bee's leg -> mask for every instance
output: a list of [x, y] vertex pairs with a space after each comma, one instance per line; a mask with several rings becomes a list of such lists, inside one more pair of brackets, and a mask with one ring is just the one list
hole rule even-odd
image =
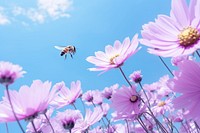
[[65, 54], [65, 60], [67, 58], [67, 54]]
[[73, 58], [72, 54], [70, 53], [71, 58]]

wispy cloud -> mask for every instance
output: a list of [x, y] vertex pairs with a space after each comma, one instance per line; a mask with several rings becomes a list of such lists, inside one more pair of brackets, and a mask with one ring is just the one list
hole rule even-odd
[[[43, 23], [49, 19], [56, 20], [60, 18], [66, 17], [70, 17], [69, 11], [72, 9], [73, 0], [37, 0], [37, 1], [33, 7], [27, 8], [28, 7], [23, 7], [14, 3], [10, 11], [6, 11], [12, 16], [8, 16], [12, 18], [12, 17], [16, 20], [20, 21], [21, 17], [22, 18], [25, 18], [37, 23]], [[2, 7], [0, 7], [0, 25], [3, 24], [7, 24], [11, 23], [11, 22], [6, 15], [3, 14], [4, 8]], [[24, 20], [21, 20], [22, 21], [24, 22]]]
[[4, 10], [4, 8], [2, 7], [0, 7], [0, 25], [5, 25], [10, 23], [10, 22], [9, 18], [5, 15]]
[[38, 6], [39, 10], [46, 12], [48, 15], [54, 19], [56, 19], [62, 17], [68, 17], [71, 15], [66, 12], [71, 8], [72, 4], [72, 1], [68, 0], [38, 0]]

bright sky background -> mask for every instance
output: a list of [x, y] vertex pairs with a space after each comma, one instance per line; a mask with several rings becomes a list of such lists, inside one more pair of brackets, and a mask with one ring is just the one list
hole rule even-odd
[[[96, 89], [103, 90], [105, 86], [110, 86], [118, 82], [120, 85], [127, 84], [117, 68], [107, 72], [102, 75], [98, 76], [99, 72], [91, 72], [86, 69], [90, 67], [94, 67], [94, 65], [89, 63], [85, 60], [88, 56], [93, 55], [95, 51], [104, 51], [105, 46], [109, 44], [113, 45], [114, 41], [117, 40], [123, 41], [126, 36], [132, 38], [137, 32], [141, 38], [140, 32], [142, 25], [150, 21], [154, 21], [158, 14], [169, 14], [170, 10], [171, 1], [161, 0], [27, 0], [0, 0], [0, 61], [9, 61], [15, 64], [19, 64], [28, 73], [22, 78], [17, 80], [10, 88], [18, 90], [20, 86], [25, 84], [30, 86], [33, 80], [40, 79], [43, 81], [49, 80], [54, 84], [63, 80], [68, 87], [72, 81], [80, 80], [82, 84], [83, 93], [90, 89]], [[122, 68], [124, 69], [126, 75], [128, 76], [135, 70], [142, 70], [143, 77], [143, 83], [151, 83], [156, 81], [162, 76], [169, 73], [160, 61], [159, 58], [146, 52], [146, 47], [142, 45], [142, 49], [135, 55], [128, 59]], [[68, 56], [67, 60], [60, 56], [60, 51], [54, 48], [54, 45], [73, 45], [77, 47], [77, 52], [73, 59]], [[17, 133], [21, 131], [17, 128], [16, 123], [9, 123], [10, 133]], [[0, 132], [5, 133], [5, 124], [0, 124]], [[2, 98], [5, 89], [1, 84], [0, 89], [0, 95]], [[165, 59], [169, 62], [169, 59]]]

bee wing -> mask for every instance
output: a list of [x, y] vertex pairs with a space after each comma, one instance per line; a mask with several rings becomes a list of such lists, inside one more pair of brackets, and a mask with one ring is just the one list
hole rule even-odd
[[59, 50], [63, 50], [67, 47], [65, 46], [53, 46], [57, 49]]

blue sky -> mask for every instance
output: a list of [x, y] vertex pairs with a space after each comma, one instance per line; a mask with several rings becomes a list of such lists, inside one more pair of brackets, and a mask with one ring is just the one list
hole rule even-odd
[[[17, 80], [10, 88], [18, 90], [23, 84], [30, 85], [34, 79], [40, 79], [43, 81], [49, 80], [54, 84], [63, 80], [68, 87], [72, 81], [80, 80], [84, 92], [90, 89], [96, 89], [103, 90], [105, 86], [110, 86], [116, 83], [122, 85], [126, 83], [117, 69], [109, 71], [98, 77], [99, 72], [91, 72], [86, 69], [93, 66], [93, 64], [88, 63], [85, 59], [96, 51], [104, 51], [105, 46], [109, 44], [113, 45], [114, 41], [117, 40], [123, 41], [126, 36], [132, 38], [137, 32], [141, 38], [140, 32], [142, 25], [150, 21], [154, 21], [158, 14], [169, 14], [171, 1], [157, 0], [149, 1], [151, 0], [29, 0], [28, 2], [19, 0], [0, 0], [0, 61], [9, 61], [15, 64], [22, 66], [27, 73], [23, 78]], [[160, 62], [159, 58], [146, 52], [146, 47], [142, 45], [142, 49], [135, 55], [128, 59], [122, 68], [123, 68], [128, 77], [134, 70], [142, 70], [143, 76], [144, 76], [143, 83], [151, 83], [158, 80], [162, 76], [169, 73]], [[60, 51], [54, 48], [54, 45], [61, 45], [63, 46], [71, 44], [77, 47], [77, 52], [73, 59], [69, 58], [66, 60], [60, 56]], [[15, 128], [10, 129], [13, 133], [20, 129], [12, 122], [9, 127], [14, 126]], [[0, 132], [5, 132], [5, 125], [0, 123]], [[4, 91], [4, 87], [0, 85], [0, 95], [2, 98]], [[169, 59], [165, 59], [168, 63], [169, 63]]]

